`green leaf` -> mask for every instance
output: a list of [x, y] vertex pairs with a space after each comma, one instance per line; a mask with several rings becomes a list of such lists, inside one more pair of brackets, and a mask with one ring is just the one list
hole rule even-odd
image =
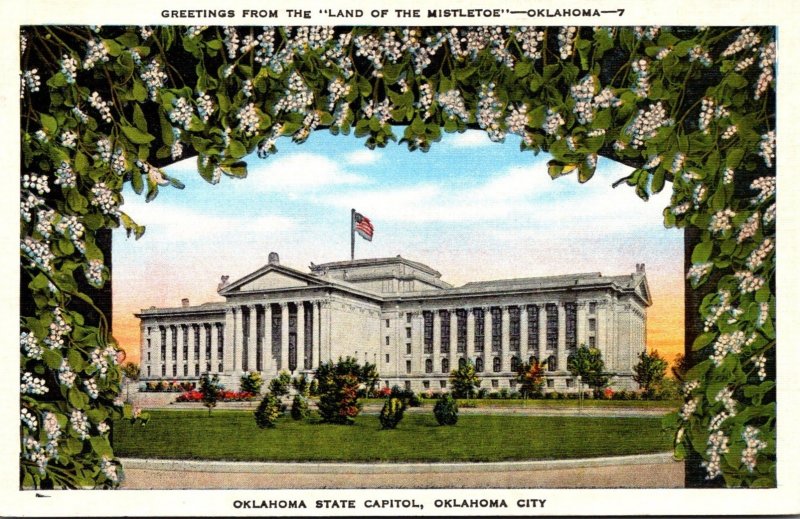
[[134, 127], [126, 125], [122, 125], [121, 128], [126, 137], [136, 144], [147, 144], [151, 142], [155, 137]]
[[133, 114], [133, 118], [135, 126], [142, 132], [147, 133], [148, 129], [146, 120], [142, 110], [139, 104], [134, 104]]
[[522, 78], [530, 74], [531, 66], [529, 62], [523, 61], [519, 61], [514, 67], [514, 73], [517, 78]]
[[68, 396], [68, 400], [72, 407], [83, 410], [88, 402], [88, 396], [79, 390], [73, 387], [69, 391]]
[[88, 170], [89, 164], [87, 157], [81, 152], [76, 152], [74, 163], [74, 171], [78, 173], [82, 173]]
[[702, 263], [707, 262], [711, 255], [713, 248], [713, 242], [709, 240], [708, 241], [704, 241], [696, 245], [692, 253], [691, 259], [692, 263]]
[[47, 114], [44, 113], [40, 114], [42, 127], [51, 135], [55, 135], [57, 128], [57, 123], [55, 118]]
[[56, 370], [62, 365], [63, 358], [61, 354], [58, 350], [54, 349], [45, 348], [42, 353], [42, 358], [47, 366], [52, 370]]
[[692, 350], [695, 351], [699, 350], [709, 345], [716, 337], [716, 333], [712, 332], [706, 332], [699, 335], [694, 341], [692, 346]]
[[656, 169], [653, 175], [651, 183], [651, 193], [657, 193], [661, 192], [664, 186], [665, 182], [665, 170], [660, 167]]
[[228, 149], [229, 154], [231, 158], [238, 159], [244, 157], [247, 153], [245, 146], [240, 141], [236, 140], [232, 140]]
[[113, 452], [107, 438], [98, 436], [93, 436], [88, 439], [92, 447], [93, 451], [101, 457], [105, 456], [110, 458], [113, 457]]
[[726, 166], [729, 168], [736, 168], [740, 163], [744, 155], [744, 149], [740, 148], [734, 148], [729, 150], [726, 159]]

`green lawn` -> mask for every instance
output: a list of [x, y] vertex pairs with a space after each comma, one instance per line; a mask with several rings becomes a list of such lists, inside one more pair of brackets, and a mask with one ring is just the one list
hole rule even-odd
[[[654, 408], [672, 409], [678, 410], [684, 402], [675, 400], [604, 400], [584, 399], [581, 403], [580, 399], [565, 399], [561, 400], [539, 399], [457, 399], [459, 407], [478, 407], [482, 408], [491, 407], [499, 408], [516, 407], [545, 408], [577, 408], [580, 404], [584, 407], [599, 408], [605, 407], [616, 408], [649, 409]], [[383, 404], [385, 399], [368, 398], [359, 400], [364, 403], [375, 404]], [[432, 408], [435, 404], [436, 399], [423, 399], [424, 406]]]
[[381, 430], [377, 416], [359, 416], [353, 426], [341, 426], [317, 423], [314, 419], [297, 423], [288, 417], [280, 420], [276, 428], [263, 430], [256, 426], [252, 412], [217, 410], [209, 418], [206, 411], [153, 410], [149, 412], [151, 419], [146, 426], [133, 426], [123, 421], [114, 423], [113, 440], [116, 455], [126, 457], [268, 461], [490, 461], [576, 458], [661, 452], [671, 450], [671, 441], [667, 433], [662, 432], [659, 418], [650, 418], [472, 415], [462, 415], [454, 427], [439, 427], [431, 413], [407, 414], [396, 430]]

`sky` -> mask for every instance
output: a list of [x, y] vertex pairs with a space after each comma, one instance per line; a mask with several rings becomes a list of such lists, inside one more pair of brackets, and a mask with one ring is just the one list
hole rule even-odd
[[636, 263], [645, 263], [654, 305], [648, 309], [648, 350], [657, 350], [670, 360], [683, 349], [683, 233], [663, 227], [662, 211], [669, 203], [669, 188], [644, 203], [626, 184], [612, 189], [611, 184], [631, 171], [624, 166], [601, 157], [595, 177], [581, 186], [574, 174], [553, 180], [547, 173], [547, 153], [519, 152], [519, 139], [510, 135], [503, 144], [491, 142], [482, 131], [448, 134], [427, 153], [409, 151], [404, 144], [391, 144], [385, 149], [368, 150], [361, 139], [318, 131], [300, 146], [285, 138], [278, 141], [278, 153], [265, 159], [249, 155], [247, 179], [224, 178], [217, 186], [206, 183], [196, 171], [196, 159], [181, 161], [164, 170], [186, 184], [184, 191], [166, 186], [150, 204], [126, 187], [122, 210], [148, 229], [139, 241], [126, 237], [124, 229], [113, 231], [113, 334], [133, 362], [139, 359], [139, 323], [132, 315], [144, 307], [177, 307], [186, 296], [192, 305], [222, 299], [215, 293], [221, 275], [229, 275], [233, 281], [265, 265], [270, 251], [278, 252], [282, 264], [306, 271], [310, 262], [319, 263], [349, 259], [351, 207], [370, 218], [376, 230], [371, 243], [356, 237], [355, 258], [401, 256], [427, 264], [442, 273], [442, 279], [456, 286], [472, 281], [590, 272], [614, 275], [634, 273]]

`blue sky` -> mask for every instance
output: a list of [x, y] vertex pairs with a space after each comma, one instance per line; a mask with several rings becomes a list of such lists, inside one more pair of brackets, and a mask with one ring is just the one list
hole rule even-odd
[[402, 255], [439, 269], [446, 281], [459, 285], [468, 281], [592, 271], [614, 274], [631, 273], [636, 263], [646, 262], [651, 288], [680, 284], [682, 268], [682, 233], [663, 228], [661, 213], [670, 200], [667, 191], [643, 203], [626, 184], [613, 189], [610, 183], [628, 173], [628, 168], [601, 158], [595, 178], [581, 186], [573, 174], [553, 181], [546, 173], [547, 154], [520, 153], [518, 137], [510, 136], [504, 144], [491, 143], [482, 131], [446, 135], [426, 153], [408, 151], [405, 145], [392, 144], [381, 150], [368, 150], [360, 139], [315, 131], [303, 146], [282, 138], [278, 153], [266, 159], [248, 156], [249, 178], [241, 180], [224, 177], [218, 186], [210, 186], [196, 174], [194, 159], [173, 165], [167, 170], [186, 184], [184, 191], [167, 188], [151, 203], [127, 190], [123, 210], [148, 229], [138, 242], [117, 231], [114, 237], [115, 319], [128, 328], [131, 311], [148, 306], [178, 306], [182, 297], [189, 297], [193, 304], [216, 299], [215, 288], [222, 273], [236, 279], [265, 264], [270, 250], [279, 252], [282, 263], [305, 271], [309, 264], [349, 258], [349, 218], [351, 206], [370, 218], [376, 230], [372, 243], [356, 238], [356, 258]]

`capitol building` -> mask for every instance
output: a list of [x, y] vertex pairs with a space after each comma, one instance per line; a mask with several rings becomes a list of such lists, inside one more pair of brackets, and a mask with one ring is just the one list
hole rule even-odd
[[234, 282], [223, 276], [217, 291], [226, 301], [191, 306], [186, 298], [179, 307], [142, 309], [136, 316], [141, 322], [141, 359], [143, 380], [197, 381], [203, 372], [217, 374], [228, 389], [237, 389], [242, 373], [258, 370], [268, 381], [282, 371], [312, 376], [318, 364], [348, 356], [377, 365], [381, 386], [399, 386], [418, 391], [447, 389], [449, 373], [471, 358], [486, 389], [514, 389], [517, 365], [535, 359], [545, 365], [545, 390], [570, 391], [578, 385], [567, 369], [567, 356], [581, 344], [600, 349], [614, 388], [636, 388], [632, 375], [639, 353], [646, 349], [647, 308], [652, 304], [643, 264], [637, 264], [634, 273], [606, 277], [598, 272], [472, 282], [455, 287], [442, 280], [439, 271], [402, 256], [311, 264], [307, 273], [281, 264], [277, 253], [269, 253], [268, 264]]

